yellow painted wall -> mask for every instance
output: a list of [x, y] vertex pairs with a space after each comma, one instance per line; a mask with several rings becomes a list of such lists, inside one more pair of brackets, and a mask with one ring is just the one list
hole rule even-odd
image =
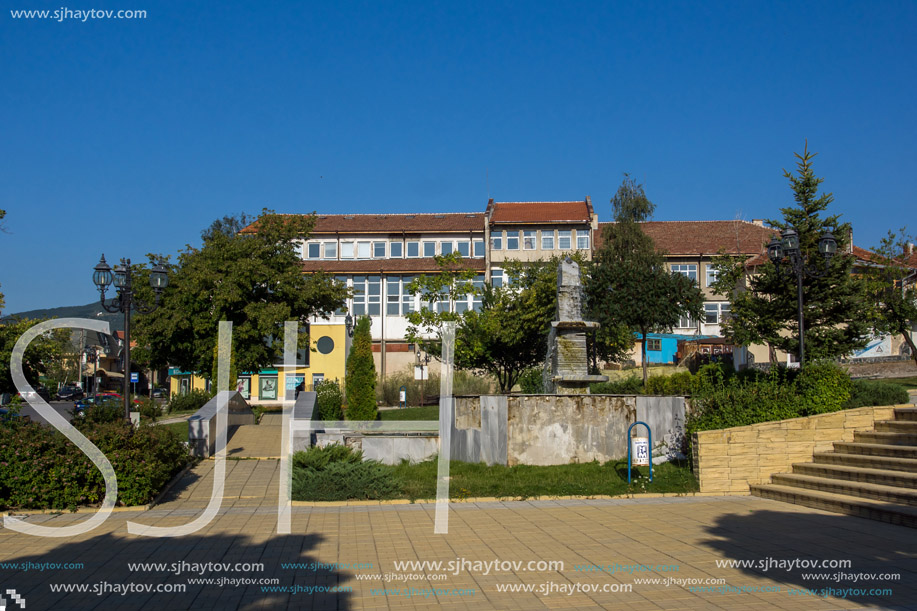
[[[313, 374], [323, 374], [325, 380], [337, 379], [343, 384], [345, 369], [346, 330], [343, 324], [329, 324], [315, 323], [310, 326], [311, 335], [310, 340], [311, 347], [309, 358], [310, 366], [297, 368], [295, 375], [304, 376], [305, 391], [313, 391]], [[284, 400], [286, 385], [286, 374], [278, 370], [278, 373], [264, 373], [247, 375], [241, 374], [239, 378], [250, 377], [249, 393], [251, 402], [256, 403], [260, 402], [260, 381], [262, 377], [277, 378], [277, 398], [262, 400], [266, 403]], [[182, 378], [191, 378], [191, 389], [206, 389], [206, 380], [198, 375], [170, 375], [170, 394], [179, 394]], [[334, 345], [330, 353], [323, 354], [317, 350], [318, 340], [323, 337], [330, 337]]]

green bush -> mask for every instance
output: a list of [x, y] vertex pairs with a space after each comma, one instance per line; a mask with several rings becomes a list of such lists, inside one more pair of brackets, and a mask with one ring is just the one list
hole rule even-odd
[[896, 405], [909, 403], [910, 399], [906, 388], [893, 382], [874, 380], [853, 380], [851, 394], [844, 405], [844, 409], [848, 409], [869, 406], [875, 406]]
[[852, 385], [849, 375], [835, 363], [828, 361], [818, 361], [805, 365], [796, 377], [795, 384], [798, 394], [803, 398], [799, 416], [805, 416], [833, 412], [841, 409], [850, 396]]
[[534, 367], [525, 371], [519, 379], [519, 385], [522, 393], [529, 394], [544, 394], [544, 388], [543, 369], [540, 367]]
[[138, 410], [143, 418], [146, 418], [154, 422], [162, 415], [162, 410], [161, 406], [150, 398], [143, 397], [139, 399], [140, 403], [138, 407]]
[[591, 384], [590, 391], [593, 394], [623, 394], [627, 395], [634, 394], [643, 394], [643, 389], [642, 378], [635, 376], [630, 376], [620, 380]]
[[199, 389], [193, 389], [189, 393], [173, 395], [168, 405], [168, 413], [174, 412], [197, 411], [207, 403], [214, 395], [203, 390]]
[[702, 368], [695, 379], [691, 413], [686, 417], [686, 431], [689, 438], [696, 431], [721, 429], [832, 412], [847, 408], [852, 384], [848, 375], [833, 362], [816, 362], [806, 365], [800, 372], [776, 367], [765, 373], [727, 376], [715, 366]]
[[361, 452], [335, 444], [323, 448], [315, 447], [293, 454], [293, 471], [292, 494], [294, 500], [311, 501], [333, 501], [383, 499], [395, 498], [401, 494], [401, 485], [393, 474], [393, 468], [374, 461], [363, 461]]
[[103, 401], [101, 404], [94, 404], [84, 409], [82, 416], [74, 419], [73, 421], [79, 429], [88, 424], [112, 423], [125, 421], [125, 413], [124, 408], [120, 401], [116, 399]]
[[337, 380], [325, 380], [313, 386], [316, 393], [316, 410], [318, 420], [335, 421], [339, 421], [344, 419], [342, 407], [343, 401], [343, 395], [339, 384]]
[[[85, 454], [55, 429], [37, 424], [15, 422], [0, 427], [0, 508], [73, 509], [80, 505], [98, 504], [104, 498], [105, 486], [101, 473]], [[118, 481], [118, 502], [125, 505], [140, 505], [150, 502], [164, 486], [189, 460], [188, 452], [180, 437], [167, 427], [144, 424], [135, 429], [119, 419], [116, 423], [78, 422], [81, 432], [104, 453], [111, 463]]]
[[644, 393], [650, 395], [692, 395], [695, 377], [689, 372], [685, 371], [676, 373], [666, 376], [652, 376], [648, 378]]
[[348, 420], [376, 420], [378, 415], [376, 403], [376, 374], [372, 351], [372, 343], [370, 331], [371, 322], [369, 317], [361, 317], [357, 320], [354, 330], [352, 347], [346, 363], [346, 371], [345, 386], [347, 405], [345, 416]]

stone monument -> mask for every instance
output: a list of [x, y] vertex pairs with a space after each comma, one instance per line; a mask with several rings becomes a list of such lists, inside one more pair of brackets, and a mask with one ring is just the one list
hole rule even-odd
[[583, 320], [582, 310], [583, 296], [579, 265], [568, 256], [559, 264], [558, 275], [557, 315], [549, 333], [544, 378], [545, 392], [559, 394], [589, 394], [589, 384], [608, 381], [608, 377], [603, 375], [589, 375], [586, 332], [599, 328], [599, 323]]

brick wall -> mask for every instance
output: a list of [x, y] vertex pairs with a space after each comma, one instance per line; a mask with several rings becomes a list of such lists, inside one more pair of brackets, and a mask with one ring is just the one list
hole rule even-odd
[[894, 406], [878, 407], [866, 407], [806, 417], [718, 430], [696, 432], [693, 437], [694, 459], [694, 471], [699, 483], [701, 492], [732, 494], [748, 494], [750, 484], [770, 483], [772, 474], [790, 472], [792, 463], [811, 462], [813, 453], [832, 450], [835, 441], [853, 442], [853, 431], [868, 431], [873, 429], [875, 421], [894, 419]]

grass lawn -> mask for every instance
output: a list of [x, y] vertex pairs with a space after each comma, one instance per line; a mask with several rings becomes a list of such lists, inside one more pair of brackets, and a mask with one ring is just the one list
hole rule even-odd
[[380, 410], [379, 412], [381, 421], [406, 420], [423, 420], [434, 421], [438, 420], [439, 414], [439, 405], [428, 406], [403, 408], [387, 410]]
[[176, 432], [180, 436], [183, 441], [187, 441], [188, 437], [188, 421], [172, 423], [171, 424], [157, 425], [168, 428]]
[[[652, 483], [648, 481], [648, 467], [634, 468], [632, 485], [627, 483], [627, 461], [623, 460], [604, 464], [592, 463], [549, 466], [535, 466], [521, 465], [510, 467], [497, 465], [488, 467], [482, 463], [474, 464], [450, 460], [450, 498], [457, 499], [472, 497], [531, 497], [584, 495], [619, 495], [644, 492], [693, 492], [698, 490], [697, 482], [686, 462], [680, 464], [670, 463], [654, 466]], [[402, 464], [394, 467], [394, 475], [402, 481], [405, 499], [435, 499], [437, 464], [434, 460], [418, 464]]]
[[888, 378], [882, 381], [885, 381], [895, 383], [903, 386], [910, 390], [917, 389], [917, 376], [911, 376], [913, 377], [899, 378]]

